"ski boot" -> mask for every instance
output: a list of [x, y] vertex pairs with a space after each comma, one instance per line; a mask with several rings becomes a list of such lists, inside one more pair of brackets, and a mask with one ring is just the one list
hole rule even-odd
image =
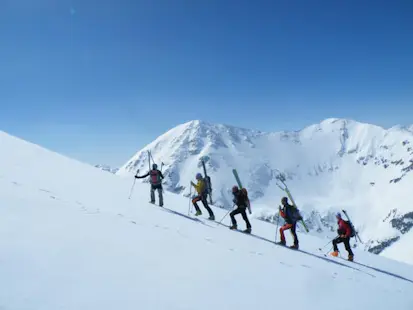
[[339, 253], [338, 251], [333, 251], [331, 254], [331, 256], [336, 257], [338, 257]]
[[208, 219], [209, 220], [215, 221], [215, 216], [214, 215], [210, 215]]
[[228, 229], [233, 230], [237, 230], [237, 225], [233, 225]]
[[202, 213], [199, 209], [197, 212], [196, 210], [195, 216], [199, 216], [203, 214]]
[[354, 256], [352, 255], [348, 255], [348, 261], [353, 262]]
[[294, 249], [298, 250], [299, 248], [298, 244], [295, 244], [289, 247], [290, 249]]
[[286, 242], [284, 241], [283, 241], [276, 242], [277, 245], [286, 246]]
[[247, 229], [243, 231], [243, 232], [247, 234], [251, 234], [251, 228], [247, 228]]

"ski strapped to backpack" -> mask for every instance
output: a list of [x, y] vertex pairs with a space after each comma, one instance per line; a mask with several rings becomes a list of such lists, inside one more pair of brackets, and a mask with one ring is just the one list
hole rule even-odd
[[248, 197], [248, 193], [246, 189], [247, 188], [243, 188], [238, 173], [236, 169], [233, 169], [232, 171], [238, 185], [240, 189], [244, 194], [246, 196], [246, 200], [248, 203], [247, 207], [249, 211], [250, 215], [252, 213], [251, 210], [250, 202]]
[[210, 204], [214, 203], [212, 201], [212, 189], [211, 180], [207, 173], [206, 167], [205, 163], [209, 160], [209, 157], [208, 156], [204, 156], [200, 158], [201, 163], [202, 163], [204, 174], [205, 177], [204, 178], [206, 184], [207, 190], [207, 194], [209, 195], [210, 203]]
[[[288, 197], [291, 201], [293, 206], [296, 210], [299, 216], [299, 218], [297, 215], [297, 219], [299, 219], [306, 231], [307, 232], [309, 232], [309, 230], [306, 225], [300, 213], [299, 214], [299, 210], [285, 182], [285, 176], [281, 174], [280, 174], [275, 178], [277, 179], [277, 183], [276, 183], [279, 188], [286, 193]], [[278, 182], [278, 181], [282, 183], [283, 185], [282, 187]]]
[[346, 223], [349, 224], [351, 231], [351, 237], [356, 237], [356, 240], [360, 241], [360, 243], [362, 243], [363, 245], [363, 243], [358, 234], [358, 233], [355, 228], [346, 211], [344, 210], [342, 210], [343, 214], [345, 215], [347, 219]]

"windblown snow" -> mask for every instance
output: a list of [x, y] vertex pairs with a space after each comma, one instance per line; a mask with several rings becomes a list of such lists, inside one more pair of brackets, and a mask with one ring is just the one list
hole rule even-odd
[[151, 150], [154, 160], [158, 163], [163, 162], [167, 180], [165, 185], [168, 190], [187, 196], [189, 192], [189, 183], [197, 172], [202, 172], [199, 159], [203, 156], [208, 156], [207, 170], [212, 180], [214, 205], [228, 208], [232, 207], [230, 188], [235, 183], [231, 171], [235, 167], [248, 190], [253, 203], [254, 217], [274, 221], [274, 215], [284, 194], [276, 185], [276, 176], [281, 172], [287, 176], [287, 183], [313, 235], [335, 236], [335, 213], [343, 209], [348, 211], [364, 243], [361, 247], [372, 252], [413, 264], [413, 255], [404, 254], [413, 252], [413, 246], [410, 241], [391, 250], [396, 243], [413, 238], [413, 195], [411, 195], [413, 180], [413, 134], [411, 130], [399, 126], [387, 129], [377, 126], [344, 119], [327, 119], [320, 123], [312, 125], [299, 131], [269, 133], [223, 125], [210, 124], [200, 121], [192, 121], [173, 128], [133, 156], [116, 174], [130, 178], [139, 168], [142, 173], [147, 171], [148, 163], [147, 150]]
[[[188, 213], [188, 199], [165, 191], [165, 209], [148, 203], [149, 189], [146, 183], [136, 182], [131, 199], [128, 199], [134, 178], [121, 178], [0, 132], [0, 309], [10, 310], [25, 309], [47, 310], [64, 309], [78, 310], [149, 309], [208, 309], [269, 309], [294, 307], [298, 309], [390, 309], [413, 310], [413, 267], [356, 249], [354, 263], [338, 258], [323, 257], [323, 253], [328, 251], [329, 245], [318, 251], [328, 240], [299, 233], [300, 252], [274, 245], [276, 227], [272, 224], [252, 219], [253, 237], [232, 231], [226, 227]], [[225, 215], [226, 209], [214, 208], [218, 221]], [[287, 233], [287, 243], [292, 241]], [[230, 223], [227, 216], [223, 222]], [[245, 224], [239, 219], [240, 227]]]

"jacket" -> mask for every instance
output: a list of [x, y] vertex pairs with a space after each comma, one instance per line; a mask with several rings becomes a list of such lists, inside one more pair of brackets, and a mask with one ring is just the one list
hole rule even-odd
[[284, 219], [287, 224], [293, 224], [297, 222], [297, 218], [296, 220], [293, 216], [293, 208], [295, 207], [289, 204], [285, 204], [281, 210], [280, 208], [280, 214]]
[[139, 178], [137, 179], [144, 178], [150, 176], [151, 176], [149, 180], [150, 184], [153, 185], [160, 185], [162, 180], [164, 177], [161, 171], [159, 170], [151, 170], [142, 176], [135, 176], [135, 178]]
[[235, 205], [239, 208], [248, 208], [249, 206], [249, 201], [247, 197], [242, 191], [238, 191], [238, 192], [233, 194], [234, 196], [234, 197], [233, 201]]
[[204, 179], [199, 179], [201, 180], [198, 180], [197, 184], [194, 184], [192, 181], [191, 183], [194, 187], [199, 195], [207, 194], [206, 193], [207, 188], [206, 187], [206, 183]]
[[344, 219], [339, 219], [338, 222], [338, 233], [340, 236], [344, 235], [346, 239], [351, 237], [351, 229], [350, 225], [343, 220]]

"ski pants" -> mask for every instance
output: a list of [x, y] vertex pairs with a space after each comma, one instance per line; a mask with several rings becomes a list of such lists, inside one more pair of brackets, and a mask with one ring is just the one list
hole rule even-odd
[[159, 205], [162, 206], [163, 206], [163, 190], [162, 185], [151, 185], [150, 195], [151, 197], [151, 202], [154, 203], [155, 203], [155, 190], [159, 191], [158, 192], [159, 200]]
[[342, 243], [344, 243], [345, 248], [347, 251], [349, 255], [353, 256], [353, 253], [350, 246], [350, 238], [346, 237], [348, 238], [337, 237], [337, 238], [333, 240], [333, 245], [334, 251], [338, 251], [338, 249], [337, 244]]
[[237, 226], [237, 223], [235, 219], [235, 215], [240, 214], [242, 215], [242, 217], [246, 224], [247, 229], [252, 227], [247, 216], [246, 212], [246, 208], [244, 207], [238, 207], [237, 209], [233, 210], [230, 214], [231, 219], [232, 223], [233, 226]]
[[196, 210], [196, 211], [200, 211], [200, 209], [197, 203], [197, 202], [201, 201], [203, 205], [208, 212], [210, 217], [214, 216], [214, 214], [212, 210], [209, 206], [207, 200], [207, 195], [202, 195], [202, 194], [197, 196], [192, 199], [192, 202]]
[[296, 223], [291, 223], [293, 224], [287, 223], [281, 227], [280, 226], [280, 230], [279, 228], [280, 234], [281, 242], [285, 243], [286, 242], [285, 238], [284, 231], [290, 229], [292, 235], [294, 239], [294, 245], [298, 245], [298, 238], [296, 232]]

